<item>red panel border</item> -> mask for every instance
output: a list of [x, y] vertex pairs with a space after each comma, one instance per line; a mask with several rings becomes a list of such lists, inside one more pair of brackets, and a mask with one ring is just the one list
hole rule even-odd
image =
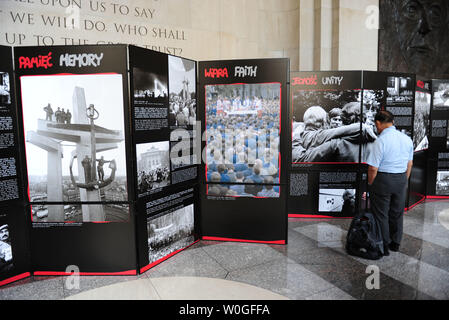
[[175, 255], [199, 242], [201, 240], [196, 240], [196, 241], [186, 247], [173, 252], [166, 256], [156, 261], [151, 263], [146, 266], [141, 268], [139, 273], [143, 273], [154, 267], [164, 261]]
[[[112, 276], [133, 275], [137, 275], [137, 271], [135, 270], [128, 270], [130, 271], [116, 272], [80, 272], [79, 275], [84, 276]], [[75, 274], [73, 273], [62, 272], [46, 271], [36, 271], [32, 273], [35, 276], [69, 276]]]
[[216, 237], [204, 236], [203, 235], [202, 240], [208, 241], [212, 241], [231, 242], [241, 242], [250, 243], [269, 244], [280, 245], [284, 245], [286, 244], [286, 240], [268, 241], [249, 240], [241, 239], [236, 239], [226, 238]]
[[26, 272], [4, 280], [0, 281], [0, 287], [11, 283], [31, 276], [31, 274], [30, 272]]

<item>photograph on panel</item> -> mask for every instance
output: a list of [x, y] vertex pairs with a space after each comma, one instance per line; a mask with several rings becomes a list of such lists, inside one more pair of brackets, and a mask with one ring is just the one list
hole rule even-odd
[[[71, 223], [94, 222], [129, 222], [129, 206], [126, 204], [115, 203], [93, 204], [89, 204], [65, 204], [61, 205], [57, 204], [35, 204], [31, 206], [31, 209], [33, 222], [62, 222]], [[53, 212], [63, 212], [63, 216], [55, 220]]]
[[150, 264], [174, 252], [184, 248], [190, 245], [195, 241], [194, 232], [194, 205], [192, 204], [176, 209], [169, 213], [163, 213], [155, 217], [148, 218], [147, 224], [149, 255], [149, 262]]
[[378, 109], [378, 103], [373, 102], [371, 108], [365, 107], [365, 114], [362, 113], [362, 90], [337, 90], [319, 91], [297, 90], [292, 93], [292, 163], [337, 162], [359, 162], [359, 151], [361, 147], [375, 141], [376, 137], [372, 124], [372, 120], [365, 120], [366, 116]]
[[133, 75], [134, 97], [134, 103], [139, 105], [142, 104], [155, 103], [159, 102], [160, 103], [164, 102], [168, 95], [168, 85], [167, 74], [162, 72], [160, 73], [150, 72], [137, 68], [133, 68]]
[[436, 191], [436, 195], [445, 195], [443, 196], [449, 195], [449, 171], [447, 170], [443, 170], [445, 171], [439, 171], [437, 172]]
[[433, 107], [436, 109], [441, 108], [445, 108], [449, 107], [449, 82], [440, 82], [436, 87], [434, 93]]
[[415, 152], [421, 151], [427, 149], [428, 149], [429, 143], [428, 136], [429, 138], [430, 122], [431, 96], [431, 94], [423, 92], [416, 91], [415, 98], [415, 111], [413, 131], [413, 138], [414, 148]]
[[9, 227], [4, 217], [0, 217], [0, 275], [9, 271], [13, 268], [13, 259], [11, 242], [9, 230]]
[[[20, 78], [22, 93], [22, 102], [30, 198], [30, 202], [111, 202], [128, 200], [125, 140], [123, 89], [122, 75], [116, 74], [85, 75], [24, 76]], [[63, 205], [48, 211], [49, 221], [65, 221]], [[104, 213], [98, 212], [86, 221], [95, 221], [96, 217], [104, 217]]]
[[406, 104], [413, 103], [414, 95], [414, 87], [415, 85], [413, 79], [410, 77], [396, 77], [392, 76], [387, 78], [387, 105], [401, 104], [406, 103]]
[[[242, 184], [244, 181], [244, 177], [242, 172], [236, 173], [236, 183], [242, 183], [240, 184], [228, 184], [224, 185], [216, 184], [209, 184], [207, 187], [207, 195], [217, 197], [233, 197], [240, 198], [238, 197], [255, 198], [279, 198], [280, 194], [280, 186], [273, 185], [273, 177], [266, 177], [264, 181], [264, 185], [258, 184]], [[218, 176], [215, 177], [216, 173], [213, 173], [212, 177], [211, 182], [215, 182], [213, 178], [218, 178]], [[254, 183], [250, 179], [246, 179], [247, 183]]]
[[[363, 114], [362, 119], [363, 131], [367, 127], [371, 129], [369, 133], [373, 132], [377, 139], [378, 134], [377, 129], [375, 123], [375, 117], [377, 112], [381, 110], [385, 95], [385, 90], [363, 90]], [[372, 141], [371, 140], [361, 144], [361, 162], [364, 163], [366, 162], [369, 155], [371, 149], [373, 145], [371, 144], [376, 140]]]
[[138, 188], [138, 196], [142, 197], [158, 191], [162, 188], [168, 186], [170, 183], [170, 172], [169, 149], [169, 141], [163, 141], [161, 142], [156, 142], [140, 144], [136, 145], [137, 166]]
[[355, 210], [356, 189], [319, 189], [319, 212], [331, 212], [340, 213], [345, 216], [353, 216]]
[[0, 110], [2, 109], [1, 105], [10, 104], [11, 102], [10, 88], [10, 84], [9, 73], [0, 71]]
[[169, 56], [169, 102], [170, 106], [169, 111], [169, 123], [170, 127], [182, 127], [193, 126], [196, 121], [196, 85], [195, 81], [196, 77], [196, 73], [195, 62], [190, 60], [184, 59], [179, 57]]
[[[206, 132], [207, 136], [206, 159], [207, 181], [234, 183], [249, 183], [264, 184], [266, 178], [271, 178], [274, 184], [278, 184], [280, 180], [280, 148], [281, 90], [281, 83], [265, 83], [261, 84], [211, 85], [206, 86]], [[237, 173], [243, 174], [243, 179], [237, 180]]]

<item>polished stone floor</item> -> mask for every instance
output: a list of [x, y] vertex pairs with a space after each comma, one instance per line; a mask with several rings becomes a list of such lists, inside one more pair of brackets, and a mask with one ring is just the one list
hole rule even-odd
[[[67, 298], [96, 299], [227, 299], [281, 299], [286, 298], [294, 300], [311, 299], [340, 300], [367, 299], [394, 300], [405, 299], [444, 300], [449, 299], [449, 201], [428, 201], [412, 209], [405, 217], [403, 242], [399, 252], [394, 252], [378, 261], [370, 261], [349, 256], [344, 252], [345, 236], [351, 220], [341, 220], [289, 219], [289, 244], [285, 246], [201, 241], [139, 276], [107, 277], [81, 277], [79, 289], [68, 288], [66, 277], [38, 277], [22, 280], [0, 289], [0, 299], [63, 299]], [[380, 270], [378, 288], [368, 288], [366, 284], [375, 284], [372, 270]]]

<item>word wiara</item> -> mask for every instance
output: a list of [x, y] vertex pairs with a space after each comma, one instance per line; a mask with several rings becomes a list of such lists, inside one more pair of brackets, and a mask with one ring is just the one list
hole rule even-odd
[[52, 53], [50, 52], [46, 55], [40, 55], [36, 57], [19, 57], [19, 69], [25, 69], [42, 68], [46, 69], [52, 67], [53, 65], [51, 62], [52, 57]]
[[104, 54], [102, 52], [100, 55], [94, 54], [89, 54], [83, 53], [85, 54], [62, 54], [60, 57], [60, 66], [63, 67], [96, 67], [100, 66], [101, 62], [103, 58]]
[[205, 69], [205, 77], [208, 78], [227, 78], [229, 77], [227, 68], [209, 68], [209, 70]]

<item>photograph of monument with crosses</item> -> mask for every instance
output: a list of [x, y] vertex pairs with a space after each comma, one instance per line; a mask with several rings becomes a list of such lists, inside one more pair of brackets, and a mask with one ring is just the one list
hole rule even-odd
[[[109, 221], [127, 221], [129, 215], [128, 206], [116, 203], [128, 201], [127, 188], [122, 74], [115, 74], [83, 75], [25, 76], [20, 77], [22, 91], [22, 100], [30, 203], [56, 203], [47, 205], [32, 205], [33, 222], [62, 222], [67, 221], [86, 222]], [[97, 203], [115, 203], [106, 205]], [[67, 205], [85, 203], [81, 205]]]

